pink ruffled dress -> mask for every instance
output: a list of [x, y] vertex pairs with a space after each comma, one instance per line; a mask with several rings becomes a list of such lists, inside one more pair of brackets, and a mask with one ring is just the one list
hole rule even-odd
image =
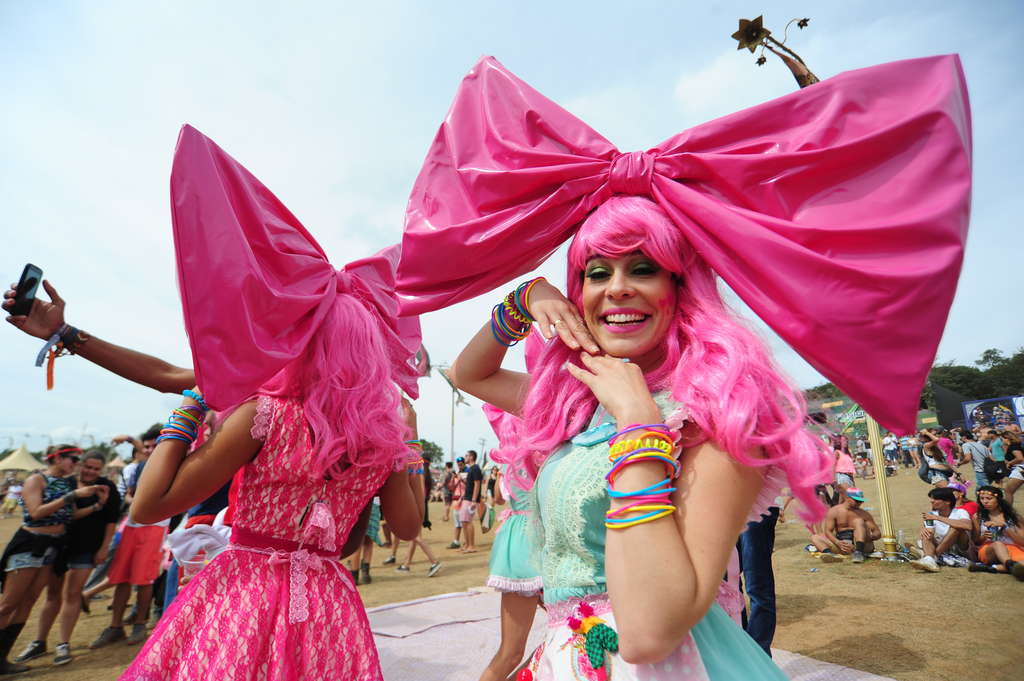
[[340, 551], [359, 514], [391, 472], [387, 467], [350, 467], [335, 480], [312, 480], [304, 474], [308, 468], [291, 460], [295, 451], [310, 452], [308, 426], [296, 401], [260, 395], [252, 435], [265, 443], [253, 461], [245, 466], [237, 496], [231, 544], [185, 586], [121, 679], [135, 681], [215, 679], [219, 681], [289, 681], [320, 679], [355, 681], [383, 681], [365, 609], [348, 571], [340, 564]]

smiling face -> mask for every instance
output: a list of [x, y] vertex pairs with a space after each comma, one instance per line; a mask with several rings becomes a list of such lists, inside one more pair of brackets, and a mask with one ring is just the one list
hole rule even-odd
[[672, 323], [676, 303], [677, 285], [674, 276], [640, 251], [619, 257], [595, 256], [589, 258], [584, 270], [581, 301], [583, 318], [590, 332], [602, 350], [611, 356], [630, 359], [646, 372], [656, 368], [663, 359], [663, 341]]

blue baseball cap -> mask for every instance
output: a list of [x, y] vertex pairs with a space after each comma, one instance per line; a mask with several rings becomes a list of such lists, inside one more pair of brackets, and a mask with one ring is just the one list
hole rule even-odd
[[851, 487], [846, 489], [846, 495], [850, 498], [861, 502], [865, 501], [865, 497], [863, 492], [858, 488]]

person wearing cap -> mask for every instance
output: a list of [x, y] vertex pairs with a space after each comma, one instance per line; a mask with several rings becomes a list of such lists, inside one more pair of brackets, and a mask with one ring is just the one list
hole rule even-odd
[[931, 504], [931, 511], [922, 513], [924, 525], [920, 533], [921, 547], [925, 554], [921, 559], [910, 561], [913, 568], [926, 572], [939, 572], [940, 564], [952, 567], [964, 567], [968, 565], [966, 556], [969, 545], [969, 535], [973, 528], [973, 522], [967, 510], [956, 508], [956, 496], [953, 490], [946, 487], [937, 487], [930, 490], [928, 494]]
[[[30, 475], [25, 483], [21, 501], [23, 509], [23, 523], [9, 542], [0, 561], [0, 584], [3, 592], [0, 598], [0, 674], [17, 673], [29, 669], [24, 665], [8, 662], [7, 657], [25, 624], [37, 598], [53, 574], [63, 574], [67, 568], [64, 558], [66, 526], [73, 520], [85, 517], [101, 510], [107, 499], [108, 489], [102, 485], [77, 486], [72, 474], [83, 450], [73, 445], [58, 445], [50, 449], [46, 456], [48, 466], [45, 472]], [[76, 500], [95, 496], [98, 502], [83, 508], [76, 508]]]
[[956, 499], [955, 508], [964, 510], [968, 512], [972, 518], [977, 514], [979, 507], [978, 503], [969, 499], [967, 494], [970, 482], [953, 481], [947, 487], [952, 490]]
[[[874, 551], [873, 541], [881, 539], [881, 532], [871, 513], [861, 507], [865, 499], [863, 491], [855, 487], [846, 488], [844, 501], [829, 509], [823, 524], [822, 532], [811, 536], [812, 542], [816, 548], [824, 554], [837, 554], [852, 555], [851, 562], [862, 563], [866, 556]], [[823, 559], [829, 562], [833, 560]]]

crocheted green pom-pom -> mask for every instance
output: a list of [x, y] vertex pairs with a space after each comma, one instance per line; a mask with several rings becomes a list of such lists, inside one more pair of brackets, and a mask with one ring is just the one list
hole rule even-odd
[[586, 637], [585, 646], [588, 658], [592, 668], [598, 669], [605, 665], [605, 652], [618, 652], [618, 640], [617, 633], [611, 628], [605, 624], [599, 624], [591, 628]]

